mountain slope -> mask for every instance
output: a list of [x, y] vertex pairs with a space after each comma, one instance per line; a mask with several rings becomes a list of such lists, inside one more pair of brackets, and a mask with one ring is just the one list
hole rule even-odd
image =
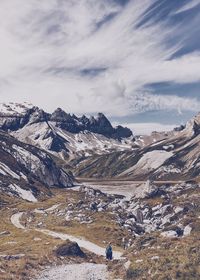
[[166, 138], [137, 150], [135, 151], [127, 151], [116, 153], [111, 153], [105, 156], [104, 155], [92, 157], [78, 163], [77, 165], [72, 162], [74, 166], [76, 175], [86, 177], [90, 176], [95, 177], [111, 177], [116, 176], [120, 178], [130, 178], [136, 180], [145, 180], [149, 178], [156, 180], [187, 180], [198, 177], [200, 173], [200, 114], [199, 114], [187, 123], [185, 128], [181, 130], [177, 130], [172, 133]]
[[19, 140], [46, 150], [64, 159], [73, 158], [77, 156], [86, 156], [94, 154], [94, 153], [99, 154], [107, 153], [114, 150], [122, 150], [129, 149], [133, 144], [133, 138], [132, 133], [129, 129], [120, 126], [113, 128], [111, 124], [105, 116], [101, 113], [98, 114], [97, 118], [92, 117], [88, 118], [86, 116], [78, 117], [77, 116], [68, 114], [59, 108], [50, 115], [37, 107], [33, 107], [20, 104], [2, 105], [1, 103], [0, 122], [0, 128], [5, 131], [7, 131]]
[[73, 183], [73, 177], [57, 166], [53, 159], [43, 150], [37, 148], [33, 146], [20, 142], [13, 137], [4, 132], [0, 131], [0, 192], [4, 194], [11, 195], [25, 199], [31, 201], [36, 201], [36, 196], [41, 196], [43, 192], [49, 193], [49, 187], [57, 186], [58, 187], [70, 187]]

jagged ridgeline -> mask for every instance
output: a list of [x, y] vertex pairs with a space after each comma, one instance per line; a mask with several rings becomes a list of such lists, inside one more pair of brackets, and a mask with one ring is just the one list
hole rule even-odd
[[10, 130], [13, 131], [19, 130], [28, 124], [31, 125], [31, 124], [44, 122], [49, 123], [54, 123], [56, 127], [60, 128], [72, 133], [77, 133], [87, 131], [100, 134], [104, 136], [116, 139], [126, 138], [132, 136], [132, 131], [126, 127], [118, 126], [115, 129], [103, 113], [98, 113], [97, 117], [91, 116], [93, 117], [87, 118], [84, 114], [82, 117], [78, 117], [67, 113], [60, 108], [58, 108], [51, 114], [47, 113], [41, 109], [37, 107], [33, 107], [27, 106], [20, 104], [9, 105], [3, 104], [1, 107], [0, 118], [1, 116], [1, 128], [6, 131]]
[[133, 136], [130, 129], [119, 126], [114, 128], [106, 117], [101, 112], [95, 117], [89, 118], [85, 116], [79, 117], [69, 114], [58, 108], [51, 114], [44, 112], [43, 110], [28, 104], [2, 104], [0, 116], [0, 128], [22, 142], [44, 150], [58, 164], [67, 172], [72, 171], [76, 177], [113, 178], [130, 178], [134, 180], [145, 180], [149, 178], [155, 180], [186, 180], [199, 177], [200, 168], [199, 159], [199, 137], [200, 117], [198, 115], [186, 124], [169, 132], [153, 133], [149, 136]]
[[[183, 126], [177, 128], [170, 132], [166, 133], [152, 133], [151, 138], [149, 142], [144, 143], [145, 137], [139, 138], [140, 142], [142, 140], [144, 145], [137, 148], [136, 145], [132, 149], [128, 150], [111, 152], [107, 155], [96, 155], [81, 162], [76, 163], [75, 173], [77, 176], [88, 177], [86, 176], [95, 177], [114, 177], [119, 179], [126, 178], [134, 180], [146, 180], [150, 178], [153, 180], [169, 181], [170, 180], [183, 180], [198, 179], [200, 174], [200, 113]], [[134, 144], [138, 142], [137, 138]]]
[[[93, 117], [87, 118], [86, 116], [78, 117], [77, 116], [68, 114], [58, 107], [52, 114], [47, 113], [37, 107], [25, 104], [2, 104], [0, 114], [0, 128], [3, 130], [8, 132], [18, 139], [24, 142], [35, 145], [46, 150], [62, 154], [62, 157], [71, 156], [75, 154], [93, 154], [94, 150], [100, 153], [115, 149], [121, 150], [130, 148], [131, 143], [133, 138], [131, 130], [125, 127], [119, 126], [114, 128], [106, 117], [100, 112], [97, 117]], [[122, 140], [129, 138], [129, 143]]]
[[[20, 104], [11, 103], [0, 105], [0, 140], [1, 144], [0, 151], [0, 172], [1, 192], [2, 192], [34, 202], [41, 193], [50, 194], [49, 188], [54, 186], [61, 187], [67, 187], [73, 185], [73, 176], [70, 171], [71, 167], [68, 163], [72, 159], [85, 157], [96, 153], [107, 153], [111, 150], [129, 149], [133, 138], [132, 133], [129, 129], [119, 126], [114, 128], [108, 120], [103, 114], [99, 113], [97, 117], [92, 117], [88, 118], [85, 116], [79, 117], [68, 114], [59, 108], [51, 114], [29, 104]], [[129, 143], [123, 140], [124, 139], [129, 139]]]

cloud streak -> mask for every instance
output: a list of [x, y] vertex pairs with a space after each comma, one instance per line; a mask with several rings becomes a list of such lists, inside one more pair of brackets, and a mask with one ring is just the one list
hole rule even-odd
[[192, 0], [190, 1], [184, 5], [179, 9], [175, 12], [176, 14], [180, 13], [185, 12], [194, 8], [200, 4], [200, 0]]

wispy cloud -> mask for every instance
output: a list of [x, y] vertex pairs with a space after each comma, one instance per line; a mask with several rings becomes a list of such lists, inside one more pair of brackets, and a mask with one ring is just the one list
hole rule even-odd
[[[155, 22], [151, 20], [142, 26], [138, 27], [146, 11], [151, 8], [153, 4], [158, 3], [154, 0], [137, 0], [127, 1], [126, 5], [120, 5], [124, 1], [104, 0], [100, 1], [86, 0], [79, 1], [73, 0], [28, 0], [1, 0], [0, 5], [0, 95], [1, 101], [20, 101], [27, 100], [44, 107], [45, 109], [52, 110], [57, 106], [62, 106], [68, 111], [77, 113], [102, 111], [112, 116], [121, 116], [149, 110], [172, 110], [177, 109], [180, 113], [190, 106], [191, 110], [196, 111], [200, 108], [200, 101], [192, 97], [188, 98], [175, 96], [164, 96], [160, 93], [155, 94], [145, 88], [146, 84], [162, 82], [190, 83], [200, 81], [200, 54], [198, 50], [173, 58], [173, 54], [179, 51], [187, 40], [187, 33], [177, 42], [176, 38], [180, 32], [184, 33], [185, 25], [176, 24], [172, 26], [169, 22], [171, 15], [160, 21]], [[193, 7], [198, 4], [197, 1], [190, 1], [190, 6], [184, 4], [177, 9], [177, 13], [184, 9], [191, 9], [193, 2]], [[189, 21], [187, 27], [192, 26], [193, 21]], [[193, 19], [198, 23], [198, 17]]]
[[179, 9], [175, 12], [176, 14], [180, 13], [185, 12], [196, 7], [196, 6], [200, 4], [200, 0], [191, 0], [189, 1]]

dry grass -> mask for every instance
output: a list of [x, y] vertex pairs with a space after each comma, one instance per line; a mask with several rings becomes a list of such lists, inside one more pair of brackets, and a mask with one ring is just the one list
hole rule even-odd
[[[15, 213], [19, 211], [30, 212], [37, 208], [42, 208], [46, 209], [56, 204], [61, 204], [60, 209], [66, 206], [66, 204], [74, 202], [75, 204], [81, 198], [79, 193], [71, 190], [53, 190], [53, 196], [43, 201], [36, 203], [30, 203], [4, 197], [4, 201], [6, 204], [1, 210], [0, 232], [7, 231], [11, 234], [0, 236], [0, 255], [13, 255], [24, 254], [25, 256], [17, 260], [5, 260], [0, 258], [0, 280], [12, 280], [10, 279], [21, 280], [30, 279], [29, 277], [37, 271], [52, 263], [57, 263], [68, 262], [68, 259], [62, 260], [56, 257], [53, 250], [64, 241], [50, 237], [34, 230], [34, 228], [40, 221], [44, 222], [44, 227], [48, 229], [83, 237], [101, 246], [105, 246], [105, 243], [115, 240], [114, 244], [117, 246], [120, 243], [119, 238], [122, 233], [119, 227], [114, 223], [112, 215], [101, 213], [94, 213], [92, 218], [93, 218], [95, 222], [91, 224], [81, 224], [76, 221], [73, 221], [67, 224], [63, 217], [57, 217], [56, 215], [50, 214], [45, 217], [39, 214], [35, 214], [34, 220], [29, 225], [27, 222], [27, 229], [24, 231], [13, 226], [10, 221], [10, 217]], [[86, 252], [93, 261], [104, 262], [103, 258], [99, 258]], [[24, 215], [22, 221], [22, 225], [28, 216]]]
[[[184, 238], [163, 238], [158, 235], [160, 234], [151, 234], [141, 237], [137, 242], [134, 247], [129, 249], [128, 256], [131, 260], [131, 265], [124, 279], [141, 279], [164, 280], [181, 279], [183, 280], [200, 279], [200, 241], [199, 232], [195, 231], [189, 236]], [[146, 237], [146, 241], [151, 238], [152, 242], [145, 242], [150, 244], [144, 247], [145, 243], [144, 241]]]

